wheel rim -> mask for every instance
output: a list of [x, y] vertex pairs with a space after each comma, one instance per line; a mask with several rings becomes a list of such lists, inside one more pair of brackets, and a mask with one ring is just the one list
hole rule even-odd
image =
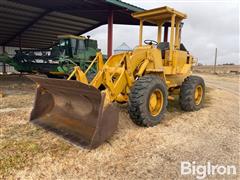
[[197, 85], [199, 86], [196, 86], [195, 91], [195, 104], [198, 105], [200, 104], [202, 99], [203, 93], [203, 89], [201, 85]]
[[152, 116], [156, 116], [161, 112], [163, 105], [163, 95], [161, 91], [162, 90], [155, 90], [155, 92], [154, 90], [150, 96], [149, 103], [149, 110]]

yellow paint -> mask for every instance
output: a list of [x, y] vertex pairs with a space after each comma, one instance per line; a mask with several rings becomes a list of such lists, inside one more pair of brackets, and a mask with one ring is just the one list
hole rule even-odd
[[153, 92], [152, 93], [150, 96], [149, 103], [149, 110], [152, 116], [156, 116], [159, 115], [160, 111], [161, 112], [163, 105], [164, 101], [163, 94], [161, 90], [158, 89]]
[[170, 43], [169, 47], [170, 45], [169, 54], [170, 52], [169, 57], [170, 55], [169, 60], [169, 65], [173, 65], [173, 52], [174, 46], [173, 48], [174, 40], [174, 32], [175, 18], [176, 15], [174, 13], [171, 17], [171, 30], [170, 39]]
[[198, 105], [201, 103], [203, 95], [203, 87], [200, 85], [198, 85], [195, 89], [195, 104]]
[[133, 13], [132, 16], [137, 19], [141, 19], [140, 18], [150, 22], [155, 22], [156, 25], [159, 21], [159, 16], [161, 16], [161, 17], [169, 20], [169, 19], [173, 13], [174, 14], [179, 18], [182, 19], [186, 19], [187, 17], [187, 15], [172, 8], [166, 6], [158, 8], [157, 8], [140, 12]]
[[[105, 90], [101, 92], [106, 94], [104, 106], [113, 101], [122, 102], [127, 102], [131, 87], [138, 78], [147, 74], [153, 74], [164, 80], [168, 88], [179, 88], [186, 77], [192, 74], [191, 68], [194, 61], [192, 56], [187, 51], [180, 51], [180, 29], [181, 21], [187, 17], [185, 14], [168, 7], [164, 7], [136, 13], [135, 12], [132, 16], [140, 20], [139, 37], [139, 45], [132, 52], [128, 52], [112, 55], [104, 65], [102, 54], [98, 53], [93, 61], [84, 73], [79, 67], [75, 67], [68, 79], [75, 75], [78, 81], [91, 85], [97, 89], [101, 86], [105, 86]], [[161, 42], [162, 26], [165, 22], [171, 22], [170, 46], [169, 50], [162, 51], [153, 45], [142, 45], [143, 31], [143, 21], [151, 22], [155, 22], [158, 27], [158, 35], [156, 38], [158, 42]], [[150, 98], [149, 105], [149, 109], [153, 116], [158, 114], [162, 107], [163, 101], [163, 96], [161, 90], [157, 91], [154, 91]], [[97, 63], [98, 70], [96, 75], [92, 81], [88, 82], [86, 74], [93, 65], [95, 63]]]
[[160, 43], [161, 42], [162, 30], [162, 23], [158, 24], [158, 33], [157, 42]]
[[179, 38], [180, 40], [179, 36], [180, 32], [180, 22], [178, 21], [176, 22], [175, 35], [175, 49], [179, 49], [180, 47], [180, 43]]
[[88, 80], [85, 73], [81, 70], [79, 66], [75, 66], [73, 71], [70, 75], [67, 80], [70, 80], [74, 75], [76, 78], [76, 80], [81, 82], [85, 84], [88, 84]]
[[143, 28], [143, 21], [144, 20], [140, 19], [139, 33], [139, 46], [142, 46], [142, 42]]
[[49, 73], [55, 75], [65, 75], [65, 73], [61, 72], [54, 72], [50, 71]]

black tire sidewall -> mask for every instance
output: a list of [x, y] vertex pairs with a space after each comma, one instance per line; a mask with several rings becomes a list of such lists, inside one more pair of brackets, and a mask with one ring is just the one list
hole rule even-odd
[[[152, 86], [148, 86], [150, 87], [146, 90], [145, 102], [144, 105], [145, 103], [145, 107], [146, 109], [142, 112], [146, 113], [146, 116], [150, 119], [147, 121], [151, 121], [152, 125], [158, 124], [162, 118], [163, 113], [165, 112], [165, 108], [167, 103], [167, 94], [166, 87], [162, 86], [164, 85], [160, 83], [155, 83], [157, 84], [152, 84]], [[157, 116], [152, 116], [149, 109], [149, 103], [151, 94], [156, 90], [160, 90], [162, 92], [163, 96], [163, 103], [162, 108], [160, 112]]]
[[[205, 85], [204, 81], [201, 77], [197, 76], [189, 76], [189, 77], [185, 79], [180, 89], [180, 105], [183, 110], [188, 111], [195, 111], [200, 109], [203, 107], [205, 96]], [[201, 84], [203, 92], [202, 93], [202, 98], [200, 104], [196, 105], [195, 100], [195, 93], [196, 87]]]
[[[159, 123], [163, 117], [166, 110], [167, 103], [168, 103], [167, 99], [168, 93], [167, 87], [165, 83], [161, 78], [160, 76], [151, 74], [148, 74], [141, 77], [137, 80], [135, 82], [133, 86], [129, 95], [129, 104], [128, 111], [133, 122], [138, 125], [142, 126], [146, 126], [148, 127], [153, 126]], [[149, 109], [149, 102], [152, 92], [157, 89], [158, 89], [162, 92], [163, 98], [163, 105], [161, 110], [159, 114], [155, 116], [152, 116]]]

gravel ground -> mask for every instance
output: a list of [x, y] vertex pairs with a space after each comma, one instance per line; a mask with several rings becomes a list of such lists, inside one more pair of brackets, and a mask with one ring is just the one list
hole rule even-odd
[[[181, 161], [194, 161], [198, 164], [206, 164], [209, 160], [212, 164], [237, 165], [239, 175], [239, 132], [240, 128], [239, 117], [239, 76], [221, 76], [201, 74], [204, 78], [207, 86], [206, 101], [204, 108], [196, 112], [185, 112], [181, 111], [176, 100], [169, 103], [168, 111], [163, 120], [159, 125], [151, 128], [145, 128], [139, 127], [132, 123], [128, 115], [126, 106], [122, 105], [120, 115], [120, 121], [118, 129], [112, 138], [98, 148], [90, 151], [74, 145], [53, 134], [33, 125], [28, 122], [29, 115], [33, 102], [35, 85], [24, 78], [13, 76], [5, 78], [0, 76], [0, 88], [6, 96], [0, 99], [0, 179], [110, 179], [195, 179], [195, 176], [184, 176], [180, 175], [180, 165]], [[239, 176], [215, 176], [209, 177], [209, 179], [239, 179]]]

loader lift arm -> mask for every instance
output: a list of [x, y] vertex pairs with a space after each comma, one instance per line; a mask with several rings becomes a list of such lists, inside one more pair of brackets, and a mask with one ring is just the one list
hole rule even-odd
[[147, 67], [151, 60], [150, 58], [150, 52], [146, 51], [142, 53], [133, 54], [132, 52], [126, 52], [111, 56], [102, 67], [102, 59], [101, 54], [97, 55], [89, 67], [90, 68], [94, 63], [98, 63], [98, 72], [95, 77], [91, 82], [88, 82], [86, 74], [87, 74], [87, 69], [84, 73], [79, 66], [75, 67], [73, 72], [69, 76], [68, 80], [72, 78], [75, 74], [76, 79], [81, 82], [90, 85], [98, 89], [102, 84], [105, 88], [104, 93], [106, 94], [105, 105], [110, 103], [114, 101], [121, 102], [128, 102], [128, 95], [133, 84], [136, 78], [140, 77], [144, 74]]

